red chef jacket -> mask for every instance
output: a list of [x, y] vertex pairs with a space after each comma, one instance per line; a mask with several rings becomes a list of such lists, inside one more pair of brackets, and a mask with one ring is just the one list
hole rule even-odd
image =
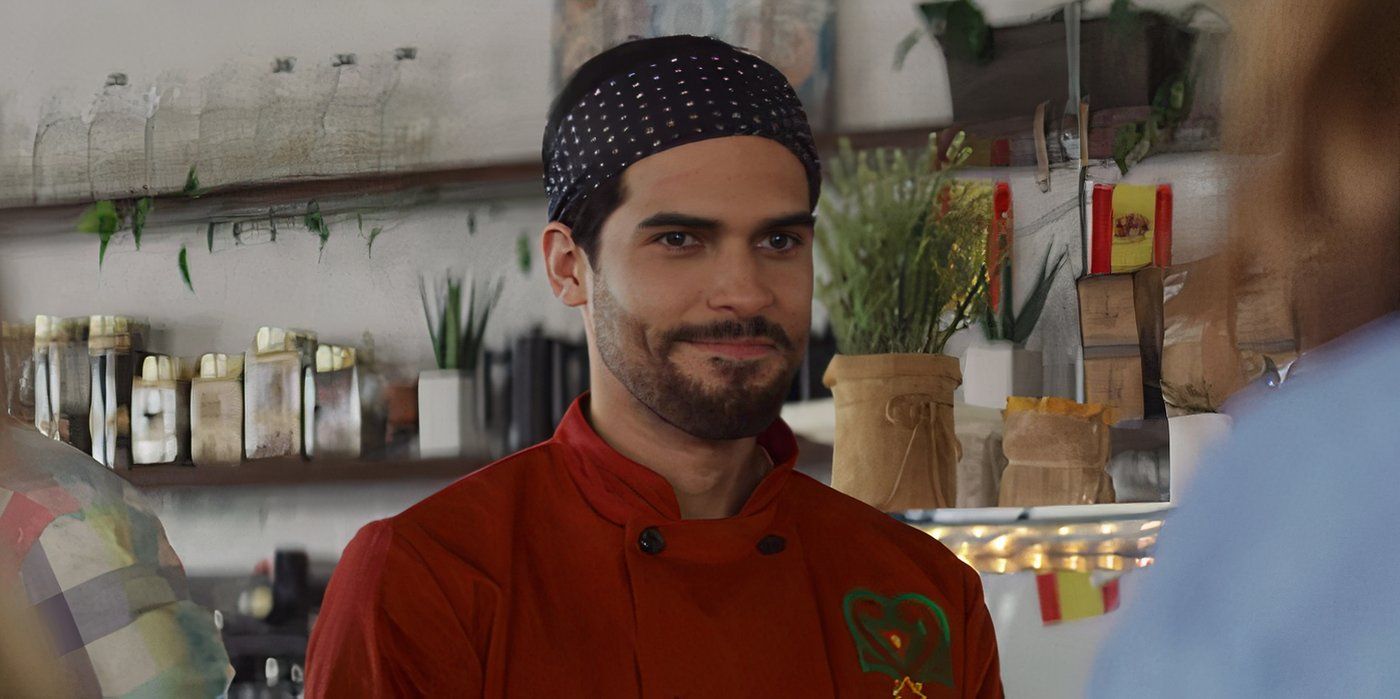
[[590, 428], [581, 406], [586, 396], [573, 404], [551, 440], [511, 456], [459, 481], [395, 517], [369, 524], [349, 543], [331, 581], [308, 650], [307, 696], [552, 697], [1001, 697], [994, 632], [977, 574], [933, 538], [794, 470], [797, 441], [780, 420], [758, 438], [775, 464], [736, 516], [715, 520], [684, 520], [668, 480], [613, 450]]

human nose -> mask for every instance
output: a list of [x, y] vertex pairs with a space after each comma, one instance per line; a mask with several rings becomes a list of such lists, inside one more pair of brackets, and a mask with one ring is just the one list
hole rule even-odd
[[756, 256], [747, 250], [730, 252], [717, 257], [709, 301], [711, 308], [732, 313], [739, 318], [751, 317], [759, 314], [774, 303], [775, 296]]

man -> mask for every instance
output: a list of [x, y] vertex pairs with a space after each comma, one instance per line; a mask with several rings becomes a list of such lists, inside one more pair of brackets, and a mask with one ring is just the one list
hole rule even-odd
[[224, 697], [233, 673], [212, 615], [189, 600], [185, 575], [157, 517], [146, 508], [133, 487], [82, 452], [47, 437], [10, 416], [0, 413], [0, 657], [0, 669], [24, 667], [24, 678], [0, 670], [0, 696], [105, 697]]
[[571, 79], [552, 107], [543, 147], [550, 207], [542, 245], [552, 288], [562, 302], [581, 311], [589, 342], [592, 390], [570, 408], [554, 438], [465, 478], [398, 516], [366, 526], [345, 551], [327, 594], [309, 649], [308, 696], [673, 697], [1000, 696], [995, 638], [976, 573], [930, 537], [794, 471], [796, 439], [777, 417], [804, 350], [811, 320], [813, 216], [821, 175], [807, 120], [790, 85], [773, 66], [714, 39], [670, 37], [626, 43], [589, 60]]

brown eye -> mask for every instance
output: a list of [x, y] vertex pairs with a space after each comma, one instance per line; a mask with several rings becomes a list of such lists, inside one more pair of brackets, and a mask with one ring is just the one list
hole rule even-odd
[[764, 246], [775, 251], [785, 251], [800, 245], [800, 240], [790, 234], [782, 233], [776, 233], [765, 237]]
[[660, 239], [667, 247], [680, 248], [685, 247], [691, 238], [688, 234], [681, 232], [671, 232], [663, 235]]

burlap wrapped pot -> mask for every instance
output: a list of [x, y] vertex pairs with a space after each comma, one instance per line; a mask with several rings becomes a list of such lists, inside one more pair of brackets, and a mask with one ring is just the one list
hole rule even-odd
[[922, 354], [885, 354], [877, 355], [836, 355], [828, 366], [822, 382], [833, 391], [836, 416], [832, 487], [884, 511], [951, 507], [955, 505], [957, 465], [962, 451], [953, 428], [953, 393], [962, 381], [958, 361], [952, 356]]
[[1101, 419], [1067, 415], [1007, 411], [1002, 446], [1009, 462], [1002, 476], [999, 506], [1012, 507], [1106, 503], [1114, 502], [1115, 495], [1111, 478], [1104, 469], [1109, 457], [1109, 426]]

